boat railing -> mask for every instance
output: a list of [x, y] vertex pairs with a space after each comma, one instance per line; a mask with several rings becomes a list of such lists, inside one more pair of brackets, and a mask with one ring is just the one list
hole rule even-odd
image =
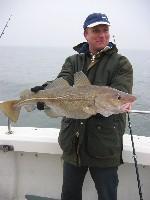
[[150, 114], [150, 111], [138, 110], [131, 110], [130, 113], [145, 114]]

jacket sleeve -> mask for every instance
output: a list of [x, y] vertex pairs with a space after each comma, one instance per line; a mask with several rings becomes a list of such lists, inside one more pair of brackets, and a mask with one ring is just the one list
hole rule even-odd
[[119, 60], [119, 65], [118, 63], [117, 69], [114, 73], [111, 83], [111, 85], [110, 86], [117, 89], [128, 93], [132, 93], [133, 81], [133, 71], [131, 63], [130, 63], [126, 57], [122, 56], [121, 56]]

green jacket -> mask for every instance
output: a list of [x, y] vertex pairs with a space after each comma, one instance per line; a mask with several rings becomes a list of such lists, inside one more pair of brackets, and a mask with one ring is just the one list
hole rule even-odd
[[[85, 120], [78, 120], [64, 117], [62, 120], [61, 125], [58, 141], [63, 151], [63, 159], [67, 162], [71, 163], [75, 165], [86, 166], [111, 167], [120, 165], [122, 162], [123, 136], [125, 129], [125, 124], [126, 118], [125, 114], [121, 114], [113, 115], [109, 117], [103, 117], [102, 115], [98, 114]], [[110, 86], [115, 88], [126, 92], [131, 93], [132, 89], [133, 79], [133, 72], [132, 67], [130, 63], [127, 58], [117, 53], [117, 49], [115, 45], [111, 43], [112, 47], [105, 51], [101, 51], [92, 62], [91, 59], [91, 55], [87, 52], [73, 55], [67, 58], [58, 77], [62, 77], [70, 83], [70, 85], [73, 85], [74, 79], [73, 80], [74, 73], [81, 70], [85, 73], [92, 84], [101, 86], [104, 85]]]

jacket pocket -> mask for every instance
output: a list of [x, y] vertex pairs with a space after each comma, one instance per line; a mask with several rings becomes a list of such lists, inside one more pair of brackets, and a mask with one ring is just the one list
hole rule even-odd
[[71, 154], [74, 150], [75, 134], [75, 120], [73, 119], [64, 117], [61, 122], [61, 127], [58, 139], [58, 142], [60, 146], [64, 153]]
[[107, 118], [103, 117], [100, 118], [102, 119], [91, 119], [88, 124], [87, 135], [87, 140], [86, 147], [89, 155], [96, 158], [105, 159], [109, 159], [114, 157], [119, 154], [122, 148], [122, 143], [121, 141], [122, 139], [120, 135], [120, 126], [118, 122], [113, 120], [113, 116], [111, 116]]

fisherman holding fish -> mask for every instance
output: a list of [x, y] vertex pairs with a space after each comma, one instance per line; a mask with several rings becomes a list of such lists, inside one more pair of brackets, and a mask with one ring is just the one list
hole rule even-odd
[[[63, 151], [63, 157], [64, 161], [63, 170], [63, 182], [61, 200], [82, 200], [82, 187], [85, 176], [88, 170], [89, 170], [97, 191], [99, 200], [117, 200], [118, 175], [117, 174], [118, 166], [123, 163], [122, 158], [123, 140], [123, 136], [125, 129], [126, 114], [115, 114], [108, 117], [104, 117], [100, 113], [83, 120], [63, 117], [58, 141]], [[109, 34], [110, 24], [108, 18], [105, 14], [97, 13], [93, 13], [88, 16], [83, 24], [84, 36], [87, 42], [84, 42], [74, 47], [74, 49], [78, 53], [67, 58], [58, 77], [63, 77], [70, 85], [74, 85], [74, 73], [78, 71], [83, 71], [88, 78], [91, 84], [101, 86], [109, 86], [124, 92], [130, 93], [132, 92], [133, 74], [132, 66], [126, 57], [119, 54], [116, 45], [110, 42], [110, 32]], [[129, 111], [131, 106], [130, 102], [123, 106], [124, 111]], [[42, 109], [43, 105], [44, 104], [38, 103], [39, 109]], [[33, 88], [32, 91], [39, 89], [44, 89], [43, 87], [41, 88]], [[109, 99], [105, 99], [105, 101], [109, 101]]]
[[49, 116], [54, 117], [63, 116], [58, 141], [63, 152], [62, 156], [64, 161], [63, 168], [63, 183], [61, 196], [61, 200], [82, 200], [82, 188], [85, 176], [88, 169], [95, 184], [98, 196], [98, 200], [117, 200], [118, 174], [118, 166], [123, 163], [122, 157], [123, 143], [123, 135], [125, 131], [126, 117], [125, 113], [130, 110], [132, 102], [135, 102], [135, 97], [131, 95], [133, 82], [133, 72], [131, 64], [126, 57], [119, 54], [116, 45], [110, 41], [110, 23], [107, 16], [101, 13], [94, 13], [87, 16], [83, 25], [84, 35], [86, 42], [81, 43], [73, 48], [77, 53], [67, 58], [56, 80], [47, 82], [41, 86], [37, 86], [22, 94], [19, 100], [10, 101], [0, 104], [0, 108], [14, 123], [18, 118], [20, 109], [22, 105], [30, 104], [30, 107], [34, 103], [39, 110], [44, 110]]

